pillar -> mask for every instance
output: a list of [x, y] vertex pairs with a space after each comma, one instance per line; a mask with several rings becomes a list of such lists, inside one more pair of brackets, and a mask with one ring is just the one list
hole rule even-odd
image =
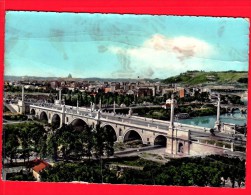
[[102, 102], [100, 97], [99, 104], [99, 108], [101, 111], [102, 106]]
[[113, 106], [113, 110], [114, 116], [116, 114], [115, 107], [115, 100]]
[[18, 108], [19, 106], [18, 113], [20, 114], [24, 114], [25, 113], [25, 109], [24, 96], [24, 85], [22, 85], [22, 95], [21, 100], [18, 100]]
[[154, 97], [156, 93], [155, 91], [155, 87], [152, 87], [153, 95]]
[[59, 89], [59, 103], [61, 103], [61, 89]]
[[[174, 137], [174, 107], [175, 99], [174, 101], [174, 96], [172, 93], [171, 100], [169, 102], [171, 107], [170, 120], [170, 124], [168, 130], [168, 137], [170, 138], [167, 138], [167, 144], [166, 153], [174, 155], [175, 154], [176, 154], [177, 149], [177, 145], [176, 134]], [[176, 133], [177, 135], [177, 132]]]
[[24, 102], [24, 85], [22, 85], [22, 102]]
[[217, 116], [215, 124], [215, 129], [216, 127], [219, 131], [220, 129], [219, 130], [220, 120], [220, 94], [218, 94], [218, 98], [217, 109]]
[[79, 113], [79, 103], [77, 98], [77, 113]]
[[231, 142], [231, 150], [233, 153], [234, 149], [234, 142]]
[[98, 110], [96, 117], [97, 121], [97, 124], [100, 124], [101, 113], [100, 112], [102, 111]]
[[128, 112], [128, 116], [132, 116], [132, 108], [130, 108]]
[[94, 103], [90, 102], [90, 110], [91, 114], [93, 110], [93, 104]]
[[[187, 144], [187, 155], [190, 155], [190, 140], [191, 132], [192, 131], [188, 130]], [[198, 139], [198, 141], [199, 141], [199, 140]]]
[[172, 93], [170, 105], [171, 107], [170, 122], [169, 128], [170, 126], [171, 130], [173, 130], [174, 122], [174, 96]]
[[64, 126], [62, 125], [65, 124], [65, 116], [66, 118], [65, 113], [66, 112], [65, 103], [62, 107], [62, 116], [61, 114], [62, 118], [61, 116], [61, 122], [60, 127]]

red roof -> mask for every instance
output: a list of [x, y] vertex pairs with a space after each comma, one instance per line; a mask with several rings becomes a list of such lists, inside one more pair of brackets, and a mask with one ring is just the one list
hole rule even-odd
[[33, 170], [38, 173], [39, 172], [46, 168], [46, 167], [50, 166], [48, 163], [42, 160], [38, 160], [41, 162], [39, 164], [33, 167]]

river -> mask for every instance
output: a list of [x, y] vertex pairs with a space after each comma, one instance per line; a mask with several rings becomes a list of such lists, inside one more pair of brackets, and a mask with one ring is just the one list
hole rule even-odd
[[[213, 128], [216, 120], [216, 115], [213, 115], [209, 116], [203, 116], [195, 117], [187, 119], [182, 119], [175, 121], [178, 122], [186, 124], [200, 126], [204, 127]], [[220, 115], [220, 119], [222, 123], [231, 123], [239, 125], [243, 125], [247, 123], [247, 115], [245, 114], [241, 114], [240, 112], [236, 111], [237, 112], [222, 114], [224, 115]]]

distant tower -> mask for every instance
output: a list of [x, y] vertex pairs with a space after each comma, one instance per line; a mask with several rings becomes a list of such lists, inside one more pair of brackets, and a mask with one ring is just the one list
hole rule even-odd
[[24, 96], [24, 85], [22, 85], [22, 99], [18, 101], [19, 112], [20, 114], [24, 114], [25, 113], [25, 109]]
[[215, 124], [215, 128], [218, 130], [220, 130], [220, 103], [221, 99], [220, 98], [220, 94], [218, 94], [218, 98], [217, 109], [217, 116]]
[[71, 79], [72, 77], [71, 73], [70, 75], [69, 73], [68, 78]]

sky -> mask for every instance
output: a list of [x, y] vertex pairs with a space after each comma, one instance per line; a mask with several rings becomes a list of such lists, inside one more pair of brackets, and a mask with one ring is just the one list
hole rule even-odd
[[70, 74], [75, 78], [101, 77], [106, 78], [158, 78], [163, 79], [180, 74], [188, 70], [219, 71], [235, 70], [240, 71], [248, 71], [249, 23], [248, 19], [240, 18], [200, 17], [144, 15], [134, 15], [74, 13], [40, 12], [9, 11], [6, 13], [5, 34], [5, 75], [20, 76], [66, 77]]

